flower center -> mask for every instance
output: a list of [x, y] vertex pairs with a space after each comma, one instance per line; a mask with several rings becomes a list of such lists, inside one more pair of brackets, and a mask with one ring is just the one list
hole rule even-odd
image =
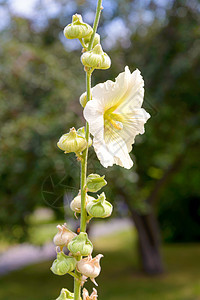
[[111, 109], [107, 110], [104, 114], [104, 118], [105, 126], [109, 124], [109, 125], [111, 124], [113, 128], [117, 129], [118, 130], [122, 130], [123, 128], [123, 117], [119, 114], [113, 113]]

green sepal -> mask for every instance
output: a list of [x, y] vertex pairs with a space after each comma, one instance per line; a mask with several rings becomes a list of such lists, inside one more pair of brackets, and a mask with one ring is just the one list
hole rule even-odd
[[105, 194], [103, 192], [99, 197], [98, 195], [98, 199], [93, 200], [87, 204], [86, 209], [86, 210], [89, 215], [89, 216], [97, 218], [105, 218], [110, 216], [112, 212], [113, 208], [112, 204], [106, 200]]
[[108, 183], [106, 181], [105, 178], [104, 180], [105, 176], [101, 176], [97, 174], [90, 174], [87, 178], [87, 180], [86, 185], [89, 192], [97, 192]]
[[74, 293], [72, 293], [67, 289], [63, 288], [61, 291], [60, 295], [59, 296], [56, 300], [73, 300], [74, 298]]
[[93, 246], [91, 241], [88, 238], [88, 237], [87, 233], [83, 232], [81, 232], [81, 233], [71, 240], [72, 241], [68, 244], [68, 248], [71, 253], [75, 256], [79, 255], [86, 256], [90, 255], [91, 254], [93, 250]]
[[55, 275], [64, 275], [68, 273], [68, 272], [72, 272], [75, 269], [76, 265], [76, 259], [72, 257], [65, 255], [63, 251], [57, 253], [57, 257], [54, 261], [52, 265], [51, 270]]
[[[78, 137], [79, 136], [85, 138], [85, 127], [84, 126], [82, 127], [77, 130]], [[89, 140], [88, 144], [89, 148], [92, 144], [92, 140], [89, 136]]]

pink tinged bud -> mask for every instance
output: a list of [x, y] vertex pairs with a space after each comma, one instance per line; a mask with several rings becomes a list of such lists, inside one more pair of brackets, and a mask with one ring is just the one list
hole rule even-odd
[[87, 289], [84, 288], [83, 291], [83, 300], [97, 300], [98, 294], [97, 296], [97, 291], [94, 287], [93, 290], [93, 291], [89, 297], [89, 293], [88, 293]]
[[68, 229], [65, 225], [65, 224], [63, 225], [59, 225], [57, 226], [58, 230], [58, 233], [54, 236], [53, 241], [55, 245], [61, 247], [59, 248], [63, 248], [63, 247], [68, 245], [68, 244], [76, 235], [75, 233]]
[[[81, 213], [81, 191], [79, 191], [79, 194], [74, 198], [70, 204], [70, 206], [71, 210], [75, 212], [76, 213]], [[91, 201], [95, 199], [95, 198], [92, 197], [86, 194], [86, 205]]]
[[97, 284], [95, 280], [95, 279], [100, 273], [101, 269], [100, 264], [100, 260], [103, 256], [104, 255], [100, 254], [98, 255], [92, 259], [92, 257], [90, 256], [79, 261], [78, 262], [76, 267], [78, 272], [79, 272], [85, 276], [90, 278], [91, 282], [92, 281], [96, 286]]

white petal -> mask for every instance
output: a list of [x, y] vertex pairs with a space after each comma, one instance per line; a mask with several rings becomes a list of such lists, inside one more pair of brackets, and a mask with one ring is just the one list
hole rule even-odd
[[125, 142], [110, 126], [110, 130], [105, 134], [105, 140], [101, 140], [94, 138], [93, 143], [94, 148], [98, 158], [103, 166], [106, 167], [111, 166], [114, 164], [116, 164], [128, 169], [130, 169], [133, 165], [133, 163], [128, 153], [128, 150]]
[[89, 128], [90, 132], [93, 136], [96, 135], [98, 135], [100, 139], [103, 139], [104, 127], [103, 109], [95, 99], [88, 101], [83, 111], [84, 117], [89, 124]]
[[125, 141], [129, 152], [132, 150], [132, 145], [134, 142], [136, 135], [145, 133], [144, 132], [144, 125], [146, 122], [150, 117], [149, 113], [147, 113], [143, 108], [139, 108], [134, 110], [130, 113], [125, 115], [123, 115], [124, 119], [123, 124], [123, 129], [118, 132], [118, 133], [124, 141]]
[[126, 92], [116, 110], [116, 112], [120, 111], [121, 113], [124, 112], [124, 113], [128, 111], [132, 110], [136, 108], [141, 108], [143, 102], [144, 94], [144, 82], [139, 70], [137, 69], [132, 73], [130, 78], [129, 80], [129, 84]]
[[131, 74], [128, 67], [126, 67], [124, 72], [120, 73], [116, 79], [115, 83], [114, 81], [109, 80], [103, 83], [97, 84], [92, 90], [92, 99], [96, 99], [100, 104], [103, 109], [106, 110], [118, 104], [124, 96], [125, 92], [126, 93], [129, 86], [129, 82], [131, 78]]
[[119, 134], [120, 130], [114, 130], [111, 126], [109, 131], [107, 127], [107, 131], [105, 131], [105, 142], [109, 151], [114, 157], [114, 163], [123, 167], [129, 169], [133, 166], [133, 163], [128, 153], [129, 153], [128, 150], [126, 143], [126, 142]]
[[109, 166], [112, 166], [114, 163], [114, 158], [112, 153], [110, 153], [107, 147], [107, 146], [103, 140], [101, 141], [98, 140], [94, 138], [93, 142], [93, 146], [99, 160], [102, 165], [106, 168]]

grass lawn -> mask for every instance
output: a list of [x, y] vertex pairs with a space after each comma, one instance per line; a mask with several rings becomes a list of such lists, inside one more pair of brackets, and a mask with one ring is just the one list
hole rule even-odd
[[[145, 276], [139, 271], [136, 257], [135, 240], [135, 234], [131, 231], [127, 231], [122, 233], [98, 239], [94, 242], [95, 248], [99, 253], [103, 253], [105, 257], [101, 260], [102, 270], [101, 275], [97, 278], [98, 286], [99, 300], [187, 300], [200, 300], [200, 245], [196, 244], [166, 245], [163, 248], [163, 255], [166, 267], [165, 275], [152, 277]], [[45, 262], [39, 264], [30, 266], [0, 278], [0, 300], [47, 300], [56, 299], [62, 287], [66, 287], [73, 290], [73, 280], [69, 275], [63, 276], [55, 276], [50, 271], [51, 262]], [[90, 291], [93, 285], [89, 282], [86, 285]]]

